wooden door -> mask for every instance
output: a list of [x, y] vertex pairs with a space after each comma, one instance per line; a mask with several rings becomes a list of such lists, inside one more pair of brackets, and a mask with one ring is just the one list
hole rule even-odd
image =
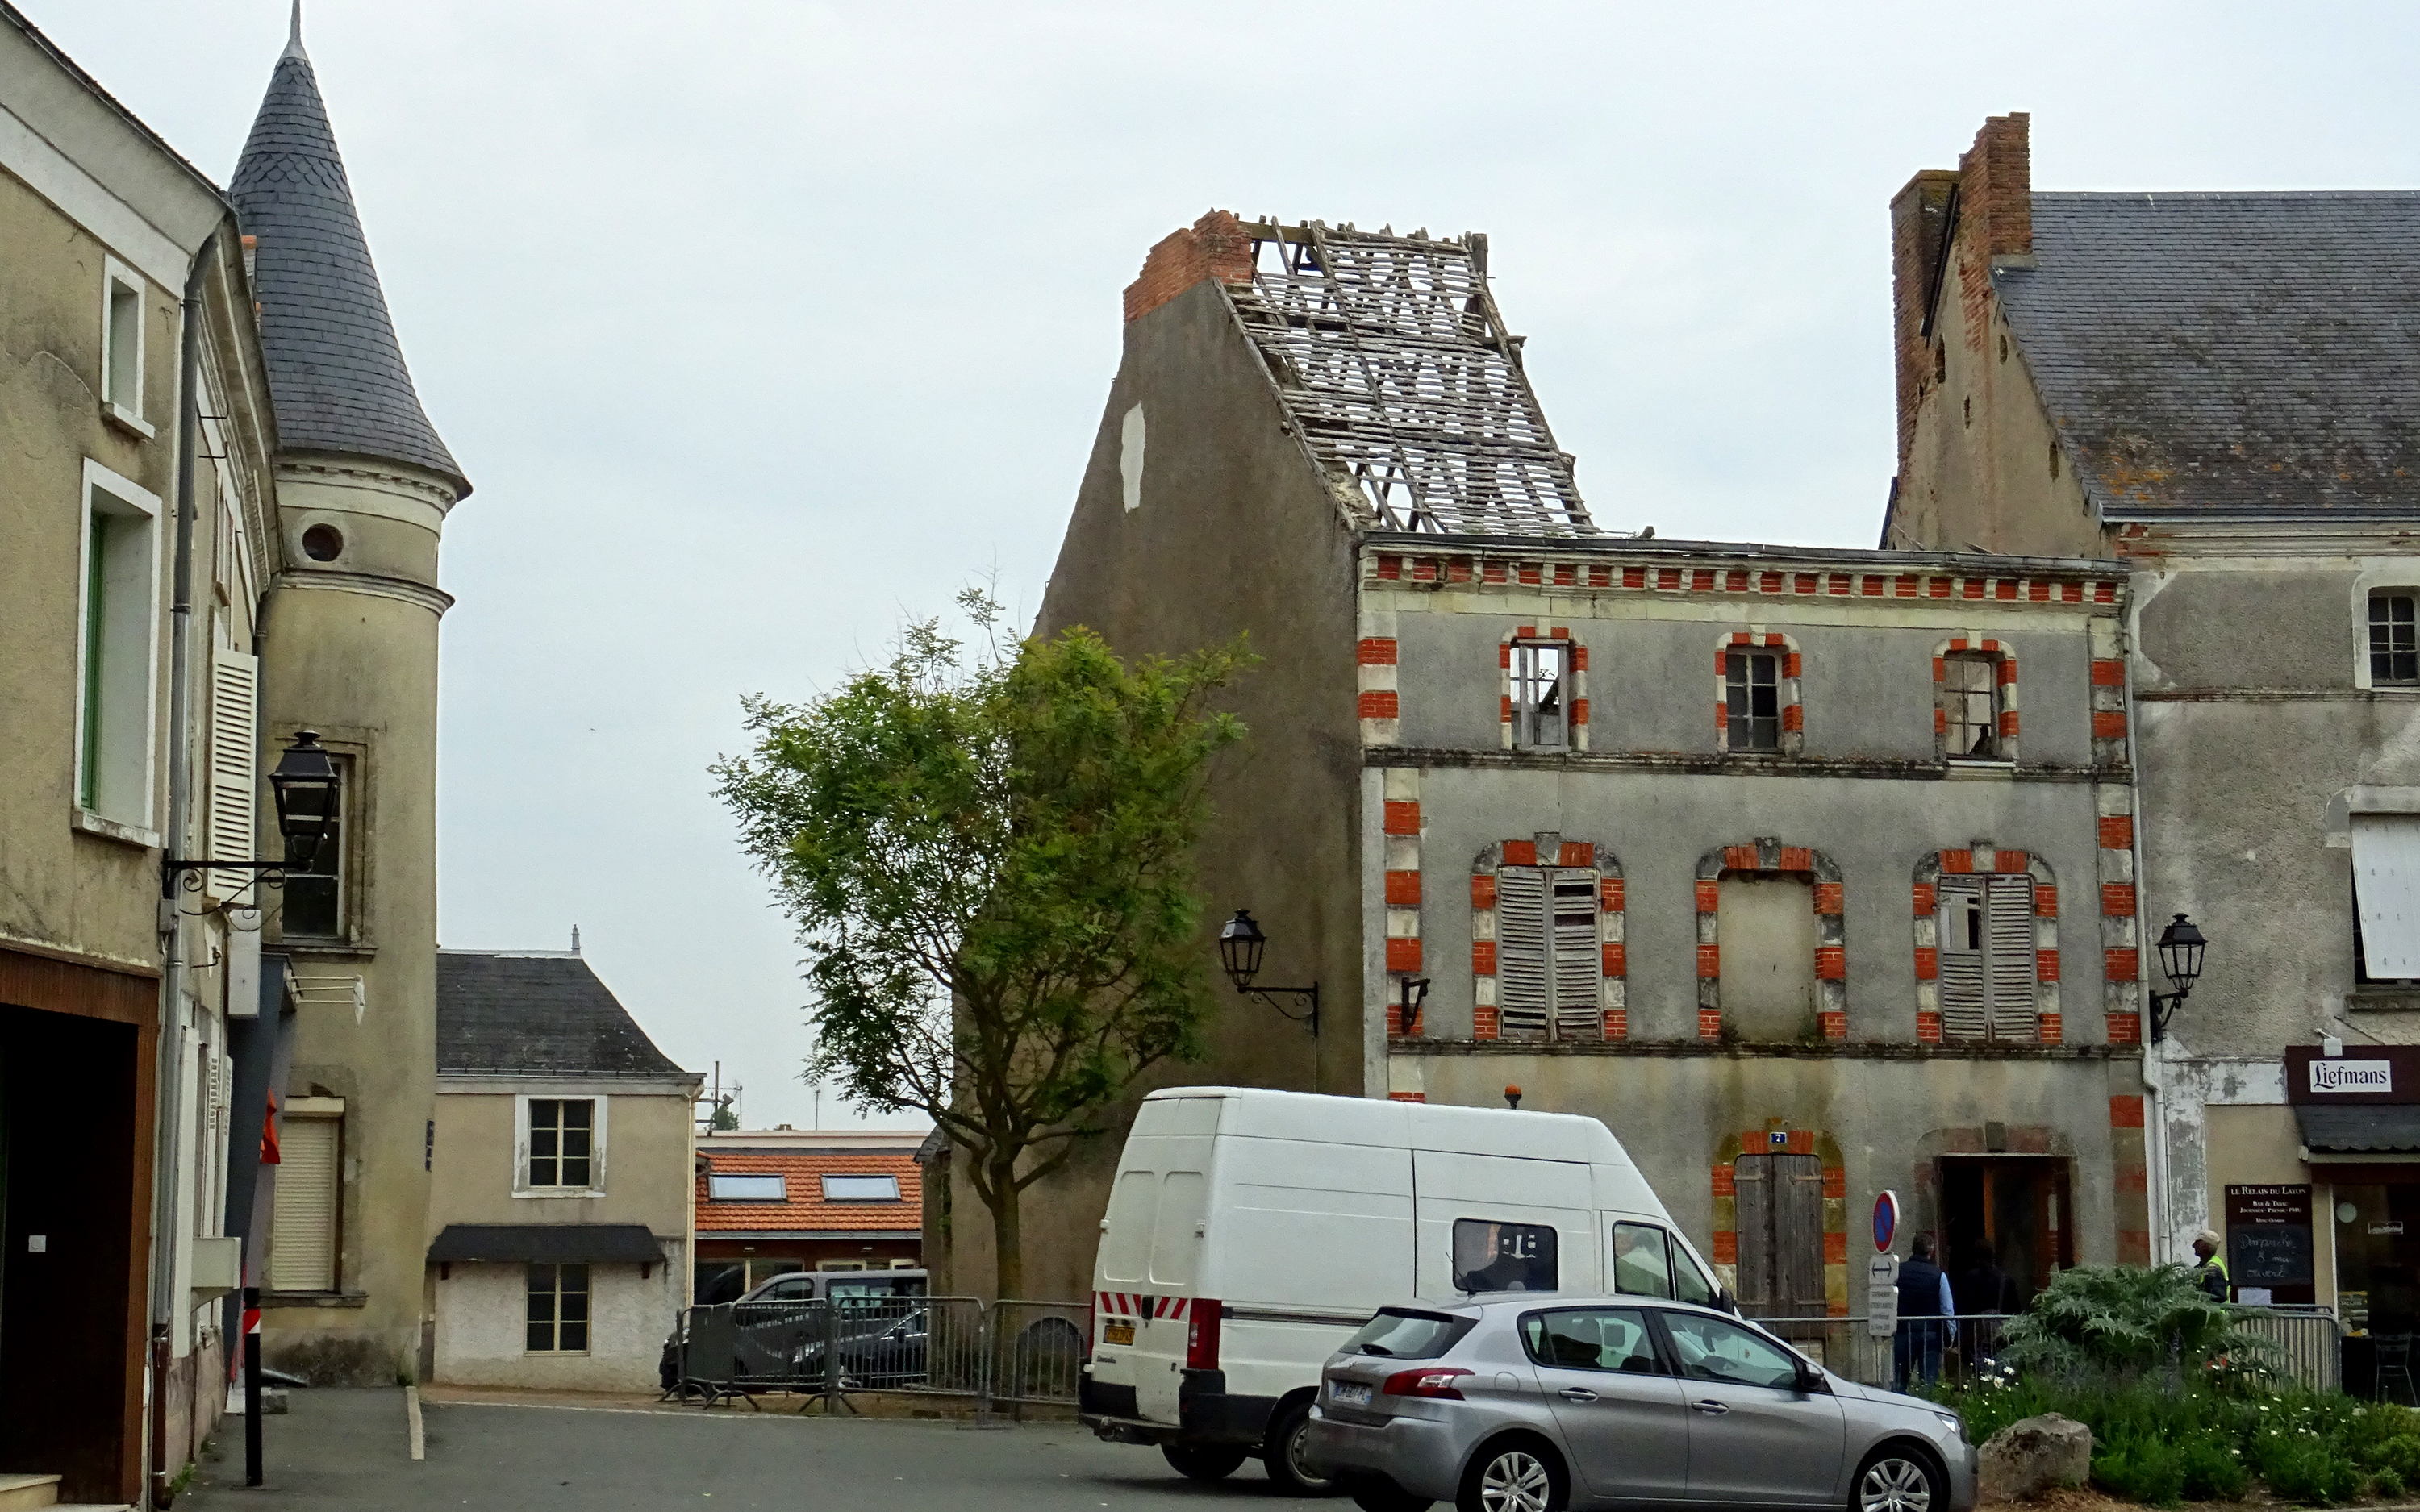
[[1754, 1317], [1821, 1318], [1827, 1312], [1823, 1273], [1822, 1170], [1819, 1157], [1800, 1154], [1751, 1154], [1739, 1157], [1734, 1165], [1738, 1257], [1734, 1289], [1743, 1311]]

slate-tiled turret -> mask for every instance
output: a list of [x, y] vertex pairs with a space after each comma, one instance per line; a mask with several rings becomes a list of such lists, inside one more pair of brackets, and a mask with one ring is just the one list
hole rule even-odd
[[257, 239], [255, 280], [261, 309], [261, 333], [283, 451], [345, 454], [403, 462], [440, 475], [465, 496], [470, 486], [421, 406], [396, 338], [311, 63], [302, 46], [298, 32], [280, 57], [235, 173], [230, 192], [245, 233]]

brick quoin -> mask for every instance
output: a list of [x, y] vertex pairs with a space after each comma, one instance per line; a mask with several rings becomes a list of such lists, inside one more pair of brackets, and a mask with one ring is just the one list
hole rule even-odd
[[1422, 950], [1420, 940], [1415, 938], [1388, 937], [1386, 949], [1387, 970], [1390, 973], [1418, 973], [1421, 968]]
[[2141, 1129], [2145, 1124], [2144, 1098], [2139, 1095], [2119, 1094], [2109, 1097], [2109, 1111], [2110, 1124], [2113, 1129], [2123, 1128]]
[[1420, 808], [1417, 800], [1387, 800], [1384, 804], [1384, 833], [1390, 835], [1416, 836], [1420, 833]]
[[1717, 1265], [1737, 1263], [1737, 1235], [1735, 1230], [1717, 1230], [1713, 1233], [1713, 1261]]
[[2118, 981], [2135, 981], [2139, 977], [2138, 953], [2135, 948], [2112, 948], [2104, 950], [2104, 975], [2107, 980]]
[[1476, 910], [1493, 910], [1497, 905], [1497, 882], [1493, 873], [1479, 873], [1472, 876], [1470, 887], [1472, 907]]
[[1386, 872], [1385, 880], [1385, 897], [1387, 904], [1398, 906], [1417, 906], [1421, 901], [1421, 874], [1419, 871], [1397, 870]]
[[2055, 1043], [2063, 1041], [2063, 1029], [2062, 1015], [2058, 1013], [2047, 1013], [2040, 1015], [2040, 1038], [2042, 1042]]
[[1472, 944], [1473, 972], [1475, 976], [1491, 977], [1497, 975], [1497, 946], [1495, 941], [1479, 941]]
[[1359, 665], [1395, 665], [1397, 661], [1397, 640], [1391, 638], [1364, 638], [1357, 642], [1357, 660]]
[[2036, 918], [2055, 918], [2057, 915], [2057, 889], [2055, 885], [2038, 883], [2035, 889]]
[[1539, 864], [1535, 841], [1506, 841], [1501, 847], [1503, 864], [1511, 866], [1534, 866]]
[[1823, 1252], [1824, 1264], [1845, 1264], [1847, 1257], [1847, 1234], [1843, 1232], [1827, 1232], [1823, 1235]]
[[1399, 694], [1393, 690], [1374, 690], [1358, 694], [1357, 703], [1359, 718], [1399, 718]]
[[1720, 977], [1719, 946], [1715, 944], [1701, 944], [1697, 947], [1698, 976], [1702, 980], [1714, 980]]
[[2100, 848], [2119, 850], [2132, 848], [2133, 837], [2132, 817], [2128, 814], [2102, 817], [2098, 823]]
[[1606, 877], [1600, 880], [1600, 905], [1603, 912], [1613, 913], [1621, 912], [1625, 905], [1625, 890], [1623, 879], [1619, 877]]
[[1847, 1195], [1845, 1167], [1838, 1165], [1823, 1166], [1821, 1172], [1823, 1180], [1822, 1194], [1826, 1198], [1844, 1198]]
[[1388, 1100], [1419, 1103], [1425, 1103], [1425, 1093], [1418, 1092], [1389, 1091]]
[[1735, 1167], [1728, 1163], [1712, 1166], [1711, 1195], [1717, 1197], [1736, 1196]]
[[2121, 687], [2125, 684], [2125, 666], [2123, 660], [2096, 660], [2091, 663], [2090, 679], [2092, 686]]
[[2102, 884], [2102, 913], [2111, 917], [2133, 917], [2137, 908], [2135, 887], [2129, 884]]
[[1718, 1010], [1700, 1010], [1699, 1015], [1699, 1035], [1702, 1040], [1719, 1040], [1722, 1032], [1722, 1019]]
[[1569, 868], [1583, 868], [1591, 865], [1593, 860], [1593, 848], [1589, 842], [1565, 841], [1560, 843], [1558, 859], [1559, 866]]
[[2133, 1044], [2141, 1042], [2141, 1028], [2139, 1017], [2133, 1013], [2112, 1013], [2106, 1015], [2106, 1039], [2111, 1044]]
[[1937, 905], [1934, 885], [1928, 883], [1916, 883], [1913, 887], [1913, 912], [1916, 917], [1926, 917], [1934, 913]]
[[1626, 969], [1626, 949], [1622, 943], [1609, 942], [1602, 945], [1602, 975], [1610, 978], [1623, 977]]
[[2094, 711], [2091, 717], [2091, 733], [2095, 738], [2124, 738], [2127, 733], [2127, 716], [2121, 711]]

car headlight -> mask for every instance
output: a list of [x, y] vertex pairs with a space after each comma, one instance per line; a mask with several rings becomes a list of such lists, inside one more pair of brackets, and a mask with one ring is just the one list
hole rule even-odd
[[1945, 1428], [1954, 1435], [1962, 1439], [1962, 1422], [1959, 1417], [1951, 1413], [1936, 1412], [1935, 1416]]

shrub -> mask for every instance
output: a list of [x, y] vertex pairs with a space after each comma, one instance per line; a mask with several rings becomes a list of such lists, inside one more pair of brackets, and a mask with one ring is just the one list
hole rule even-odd
[[2180, 1502], [2187, 1480], [2181, 1456], [2157, 1439], [2138, 1439], [2114, 1444], [2093, 1456], [2091, 1462], [2092, 1484], [2120, 1499], [2160, 1506], [2175, 1506]]
[[2182, 1476], [2182, 1494], [2191, 1501], [2241, 1501], [2249, 1489], [2250, 1475], [2234, 1448], [2215, 1435], [2195, 1438], [2180, 1447], [2178, 1455]]
[[2360, 1494], [2366, 1479], [2360, 1468], [2334, 1443], [2309, 1429], [2298, 1430], [2272, 1430], [2256, 1439], [2252, 1457], [2256, 1467], [2273, 1493], [2280, 1499], [2293, 1502], [2324, 1504], [2352, 1499]]
[[2154, 1267], [2086, 1266], [2058, 1272], [2024, 1315], [2008, 1324], [2002, 1335], [2001, 1358], [2024, 1372], [2093, 1373], [2127, 1378], [2170, 1364], [2201, 1368], [2216, 1358], [2238, 1364], [2266, 1359], [2275, 1349], [2272, 1343], [2238, 1326], [2228, 1309], [2199, 1289], [2182, 1265]]

